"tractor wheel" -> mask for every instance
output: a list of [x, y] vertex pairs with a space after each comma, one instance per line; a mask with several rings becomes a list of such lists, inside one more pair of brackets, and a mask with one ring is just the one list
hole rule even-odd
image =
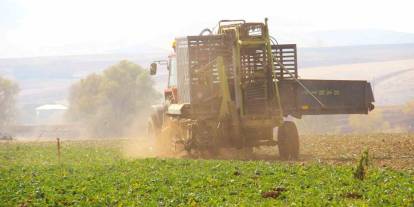
[[297, 128], [294, 122], [289, 121], [285, 121], [282, 126], [279, 127], [278, 132], [278, 142], [279, 154], [282, 159], [291, 159], [293, 160], [298, 158], [299, 152], [299, 137]]

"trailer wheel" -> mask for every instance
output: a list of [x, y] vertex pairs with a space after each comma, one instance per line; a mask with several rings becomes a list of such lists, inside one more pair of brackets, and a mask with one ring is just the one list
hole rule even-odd
[[278, 132], [278, 144], [279, 154], [282, 159], [297, 159], [299, 154], [299, 137], [297, 128], [294, 122], [289, 121], [285, 121], [283, 125], [279, 127]]

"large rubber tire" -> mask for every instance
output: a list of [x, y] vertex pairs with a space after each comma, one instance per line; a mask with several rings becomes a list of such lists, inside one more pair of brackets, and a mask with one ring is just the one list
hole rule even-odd
[[299, 153], [299, 137], [297, 128], [294, 122], [289, 121], [285, 121], [282, 126], [279, 127], [278, 132], [278, 144], [279, 154], [282, 159], [289, 159], [294, 160], [298, 159]]

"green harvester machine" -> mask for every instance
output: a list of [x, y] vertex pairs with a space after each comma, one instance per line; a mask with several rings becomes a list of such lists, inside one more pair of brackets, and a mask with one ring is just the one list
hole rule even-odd
[[[157, 64], [164, 63], [168, 69], [168, 85], [164, 92], [164, 103], [153, 107], [154, 111], [149, 121], [148, 132], [163, 146], [173, 150], [184, 150], [191, 154], [214, 154], [223, 148], [234, 148], [241, 149], [246, 153], [251, 153], [254, 147], [267, 146], [278, 146], [280, 157], [286, 159], [297, 159], [299, 154], [299, 137], [295, 122], [287, 121], [288, 117], [300, 118], [304, 115], [337, 114], [366, 114], [374, 108], [374, 98], [370, 83], [366, 81], [336, 80], [320, 80], [300, 79], [298, 75], [297, 58], [297, 49], [295, 44], [279, 44], [270, 34], [266, 18], [264, 22], [247, 22], [243, 20], [220, 20], [217, 31], [213, 32], [209, 29], [202, 30], [201, 35], [176, 38], [173, 45], [174, 51], [167, 60], [152, 63], [150, 69], [151, 76], [157, 73]], [[278, 128], [276, 138], [273, 132], [276, 127]]]

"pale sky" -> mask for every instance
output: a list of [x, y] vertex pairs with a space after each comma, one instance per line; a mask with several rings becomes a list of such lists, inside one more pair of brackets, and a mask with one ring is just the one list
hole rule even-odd
[[107, 1], [103, 0], [0, 0], [0, 58], [36, 56], [89, 54], [104, 53], [112, 50], [139, 45], [145, 45], [154, 47], [169, 48], [171, 42], [176, 36], [193, 35], [197, 34], [206, 27], [213, 28], [220, 19], [245, 19], [249, 21], [263, 21], [264, 17], [268, 17], [272, 34], [296, 34], [316, 31], [354, 29], [379, 29], [403, 32], [414, 33], [414, 4], [412, 0], [394, 0], [390, 1], [370, 0], [299, 0], [256, 0], [252, 1], [208, 0], [201, 1], [191, 0], [185, 1], [175, 0], [150, 0], [146, 1], [130, 0]]

